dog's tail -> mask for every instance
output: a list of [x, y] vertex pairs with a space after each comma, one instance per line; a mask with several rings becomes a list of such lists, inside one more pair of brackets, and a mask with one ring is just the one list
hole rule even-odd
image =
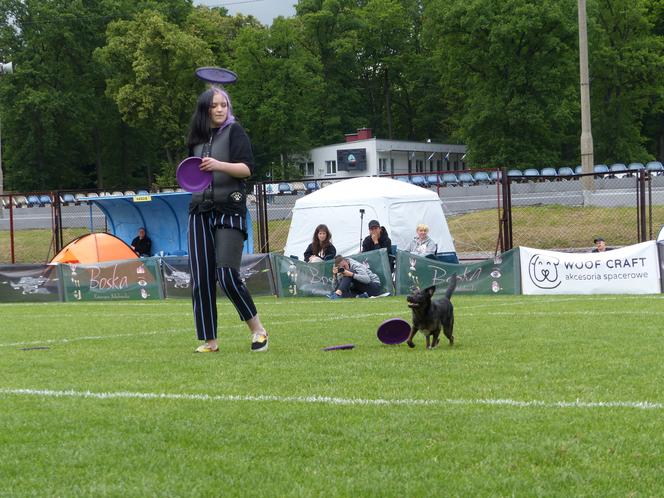
[[451, 281], [445, 293], [445, 297], [449, 300], [451, 297], [456, 287], [457, 283], [457, 275], [455, 272], [451, 277]]

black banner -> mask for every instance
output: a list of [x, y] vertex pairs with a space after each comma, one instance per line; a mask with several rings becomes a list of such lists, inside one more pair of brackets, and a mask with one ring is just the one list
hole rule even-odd
[[[271, 295], [275, 293], [271, 270], [269, 254], [259, 254], [243, 254], [240, 271], [240, 275], [252, 296], [265, 295]], [[191, 277], [188, 257], [166, 257], [161, 259], [161, 264], [166, 298], [191, 298]], [[224, 295], [222, 290], [220, 295]]]
[[60, 300], [58, 271], [55, 266], [47, 265], [0, 265], [0, 302], [51, 302]]

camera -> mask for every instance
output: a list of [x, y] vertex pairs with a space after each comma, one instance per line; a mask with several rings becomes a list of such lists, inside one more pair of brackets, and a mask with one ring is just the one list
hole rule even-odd
[[342, 267], [338, 266], [336, 267], [337, 273], [344, 273], [342, 272], [346, 271], [346, 269]]

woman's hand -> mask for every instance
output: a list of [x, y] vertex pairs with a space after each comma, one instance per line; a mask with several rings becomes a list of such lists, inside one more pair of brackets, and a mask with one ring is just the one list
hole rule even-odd
[[201, 166], [200, 164], [199, 170], [209, 172], [214, 171], [224, 171], [224, 162], [215, 159], [211, 157], [206, 157], [202, 159]]

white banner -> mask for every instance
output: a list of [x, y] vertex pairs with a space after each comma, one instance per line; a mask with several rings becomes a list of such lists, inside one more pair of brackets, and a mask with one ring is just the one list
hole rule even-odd
[[520, 258], [522, 294], [653, 294], [661, 292], [657, 248], [655, 240], [617, 249], [595, 253], [566, 253], [520, 247]]

